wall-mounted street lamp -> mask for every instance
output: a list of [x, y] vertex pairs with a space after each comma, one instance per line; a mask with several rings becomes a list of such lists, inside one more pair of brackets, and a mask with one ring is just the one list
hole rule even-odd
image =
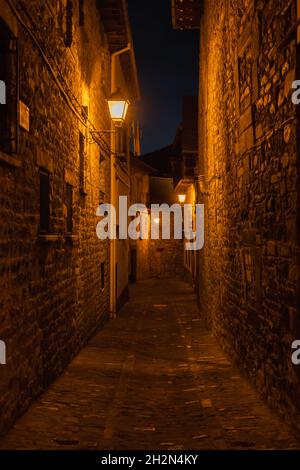
[[180, 204], [184, 204], [186, 200], [186, 194], [180, 194], [179, 193], [178, 198]]
[[125, 120], [127, 113], [129, 105], [130, 104], [128, 100], [126, 100], [122, 94], [120, 89], [118, 88], [110, 97], [108, 100], [108, 104], [111, 118], [114, 123], [119, 126], [123, 126], [122, 125]]
[[[112, 93], [108, 100], [107, 99], [111, 119], [115, 126], [115, 127], [120, 128], [123, 124], [126, 118], [127, 113], [130, 102], [123, 96], [121, 91], [119, 88], [113, 93]], [[102, 134], [117, 134], [120, 132], [120, 129], [115, 130], [108, 130], [92, 131], [91, 133], [93, 137], [100, 136], [100, 138]]]

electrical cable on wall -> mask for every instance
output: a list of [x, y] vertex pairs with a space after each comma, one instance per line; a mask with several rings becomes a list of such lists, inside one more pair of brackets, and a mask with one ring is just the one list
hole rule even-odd
[[[111, 156], [111, 151], [107, 143], [99, 134], [95, 126], [87, 116], [85, 120], [82, 116], [86, 115], [85, 109], [78, 100], [72, 91], [55, 60], [50, 53], [46, 54], [32, 31], [20, 16], [15, 6], [11, 2], [10, 0], [6, 0], [9, 6], [19, 22], [27, 32], [41, 55], [53, 77], [61, 93], [70, 109], [80, 122], [82, 124], [86, 127], [93, 140], [107, 156]], [[33, 25], [35, 31], [39, 30], [33, 23], [31, 18], [26, 10], [23, 4], [22, 7]], [[92, 130], [89, 129], [90, 126]]]

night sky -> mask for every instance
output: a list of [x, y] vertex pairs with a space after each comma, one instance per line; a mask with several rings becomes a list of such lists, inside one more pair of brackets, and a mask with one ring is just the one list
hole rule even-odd
[[163, 147], [173, 142], [177, 127], [181, 120], [181, 103], [183, 95], [198, 94], [198, 64], [199, 32], [172, 30], [171, 0], [128, 0], [130, 18], [142, 98], [139, 108], [140, 119], [142, 128], [142, 152], [146, 153]]

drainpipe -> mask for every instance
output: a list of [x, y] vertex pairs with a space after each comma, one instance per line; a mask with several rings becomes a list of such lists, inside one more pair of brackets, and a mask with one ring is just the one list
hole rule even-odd
[[111, 54], [111, 93], [115, 92], [117, 87], [116, 84], [116, 57], [123, 54], [124, 53], [131, 51], [132, 47], [131, 43], [128, 43], [128, 44], [126, 47]]
[[[116, 274], [117, 250], [117, 241], [111, 238], [110, 243], [110, 318], [116, 318], [117, 302], [117, 297], [116, 287], [117, 283]], [[111, 204], [115, 207], [117, 206], [116, 201], [117, 197], [116, 170], [116, 141], [115, 126], [113, 122], [111, 122], [111, 142], [110, 142], [112, 151], [111, 156], [110, 176], [111, 190]], [[127, 47], [124, 48], [111, 54], [111, 93], [115, 92], [117, 87], [116, 66], [116, 60], [118, 56], [127, 52], [131, 51], [132, 47], [130, 43], [128, 43]]]

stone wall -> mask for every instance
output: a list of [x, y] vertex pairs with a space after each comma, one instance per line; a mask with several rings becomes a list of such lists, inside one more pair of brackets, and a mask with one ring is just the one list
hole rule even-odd
[[213, 2], [206, 0], [200, 28], [200, 121], [199, 125], [200, 137], [199, 175], [204, 174], [209, 196], [202, 195], [199, 200], [205, 204], [205, 247], [199, 257], [199, 299], [201, 308], [224, 346], [268, 400], [283, 415], [288, 412], [299, 428], [300, 394], [300, 369], [291, 364], [291, 342], [300, 338], [299, 298], [299, 239], [296, 231], [299, 226], [299, 201], [297, 197], [299, 151], [296, 147], [296, 136], [300, 131], [296, 126], [296, 107], [291, 102], [292, 82], [295, 78], [297, 1], [283, 0], [217, 0]]
[[[148, 219], [148, 239], [130, 240], [131, 252], [131, 270], [135, 271], [132, 280], [142, 280], [154, 278], [174, 278], [183, 277], [184, 271], [183, 262], [184, 258], [183, 253], [183, 240], [174, 240], [174, 216], [172, 212], [170, 215], [170, 226], [171, 236], [170, 240], [161, 240], [161, 231], [162, 215], [160, 215], [160, 239], [156, 240], [151, 240], [151, 216], [149, 212]], [[138, 160], [133, 159], [131, 170], [131, 204], [141, 203], [150, 209], [151, 204], [161, 204], [166, 203], [170, 205], [177, 202], [173, 187], [173, 182], [171, 178], [156, 177], [148, 176], [153, 172], [151, 168]], [[153, 219], [152, 223], [156, 223]]]
[[[20, 98], [30, 109], [30, 130], [20, 129], [20, 142], [18, 155], [11, 159], [1, 156], [0, 167], [1, 202], [0, 207], [0, 276], [1, 282], [0, 337], [7, 345], [7, 364], [0, 367], [0, 432], [6, 431], [12, 423], [62, 370], [104, 320], [109, 310], [109, 244], [96, 239], [96, 209], [100, 202], [109, 201], [109, 162], [105, 142], [100, 146], [92, 139], [90, 131], [94, 129], [109, 129], [110, 122], [105, 99], [110, 90], [110, 57], [96, 2], [85, 2], [84, 25], [79, 22], [78, 2], [74, 2], [71, 36], [64, 1], [37, 1], [23, 2], [17, 13], [27, 27], [23, 26], [4, 0], [0, 1], [0, 13], [18, 36], [20, 61]], [[39, 169], [48, 170], [50, 182], [50, 231], [48, 235], [39, 236]], [[73, 186], [73, 233], [67, 236], [66, 221], [66, 182]], [[80, 181], [79, 132], [85, 136], [84, 180]], [[101, 263], [104, 277], [101, 281]]]
[[144, 280], [154, 278], [166, 279], [169, 278], [182, 278], [184, 274], [184, 264], [183, 241], [171, 239], [169, 240], [152, 240], [150, 239], [131, 241], [131, 258], [132, 256], [132, 251], [135, 251], [134, 256], [136, 260], [135, 264], [136, 268], [135, 275], [136, 273], [135, 280]]
[[171, 238], [170, 240], [150, 240], [149, 252], [150, 262], [149, 264], [150, 278], [182, 278], [184, 273], [183, 262], [183, 240], [175, 240]]

